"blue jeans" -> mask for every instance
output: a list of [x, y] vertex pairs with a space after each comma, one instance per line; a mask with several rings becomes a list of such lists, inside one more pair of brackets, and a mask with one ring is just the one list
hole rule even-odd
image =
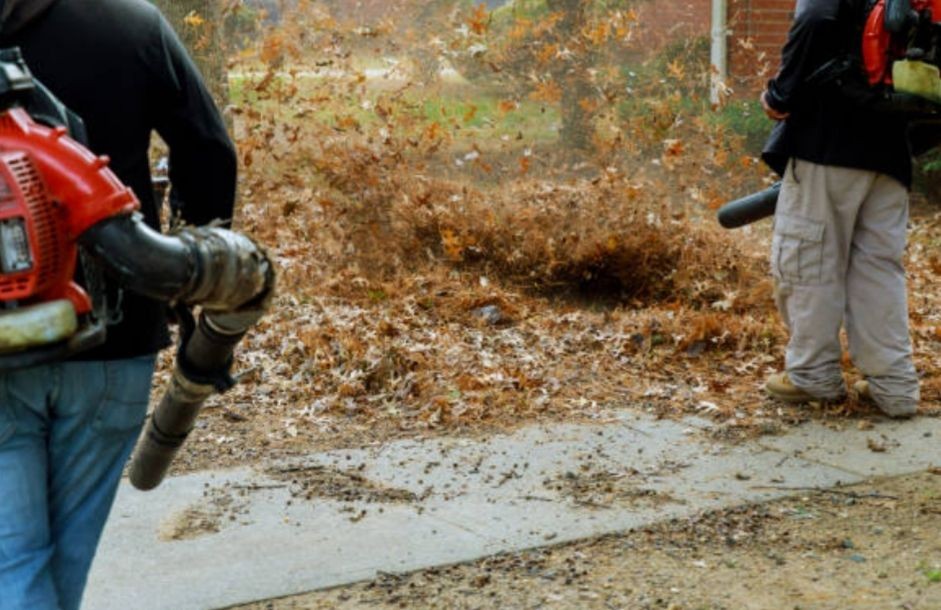
[[59, 363], [0, 376], [0, 610], [75, 610], [79, 607], [91, 563], [114, 499], [123, 468], [145, 418], [155, 360], [154, 355], [126, 360]]

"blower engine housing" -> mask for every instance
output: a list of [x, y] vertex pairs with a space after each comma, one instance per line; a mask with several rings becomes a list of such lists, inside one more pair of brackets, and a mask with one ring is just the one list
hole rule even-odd
[[92, 226], [113, 216], [133, 213], [139, 206], [135, 197], [107, 168], [108, 158], [96, 156], [70, 137], [65, 126], [49, 126], [37, 122], [21, 104], [24, 88], [15, 78], [32, 78], [23, 64], [21, 73], [14, 70], [11, 78], [10, 64], [4, 63], [6, 70], [0, 73], [0, 370], [10, 370], [64, 358], [102, 343], [106, 335], [105, 321], [96, 317], [91, 296], [73, 280], [79, 258], [79, 237]]
[[64, 212], [61, 206], [51, 198], [41, 176], [29, 156], [21, 151], [7, 151], [0, 154], [0, 269], [0, 298], [5, 302], [15, 302], [26, 305], [55, 299], [68, 298], [78, 314], [88, 313], [91, 308], [90, 300], [86, 293], [72, 281], [77, 259], [77, 248], [65, 239]]

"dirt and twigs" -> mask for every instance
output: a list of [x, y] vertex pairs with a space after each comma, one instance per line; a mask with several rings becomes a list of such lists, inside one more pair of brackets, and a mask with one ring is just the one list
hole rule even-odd
[[248, 516], [249, 501], [247, 497], [249, 490], [207, 486], [200, 501], [177, 514], [171, 516], [162, 524], [159, 534], [160, 539], [166, 542], [173, 541], [188, 540], [219, 533], [226, 527], [233, 524], [245, 525], [250, 523]]
[[668, 459], [661, 462], [652, 468], [641, 470], [634, 468], [610, 468], [609, 457], [603, 449], [598, 448], [593, 451], [577, 455], [578, 468], [544, 480], [543, 485], [550, 495], [538, 499], [550, 502], [568, 502], [576, 506], [601, 510], [618, 509], [648, 508], [671, 504], [684, 504], [685, 500], [663, 491], [648, 488], [649, 482], [665, 475], [673, 474], [689, 466], [689, 464]]
[[250, 505], [259, 495], [278, 489], [288, 489], [290, 499], [285, 501], [285, 508], [296, 502], [312, 502], [327, 500], [341, 503], [341, 511], [349, 514], [350, 522], [357, 523], [367, 516], [372, 507], [363, 509], [362, 504], [375, 505], [379, 513], [385, 510], [384, 505], [395, 504], [415, 505], [418, 511], [424, 497], [409, 491], [386, 486], [370, 480], [361, 474], [365, 464], [352, 470], [345, 470], [332, 465], [284, 466], [271, 467], [265, 471], [267, 482], [247, 485], [243, 484], [223, 483], [206, 487], [200, 500], [176, 514], [171, 515], [161, 526], [160, 539], [164, 541], [188, 540], [219, 533], [226, 528], [237, 525], [251, 525]]
[[698, 516], [612, 537], [485, 559], [471, 564], [431, 569], [408, 575], [385, 574], [368, 583], [297, 597], [245, 606], [241, 610], [311, 610], [375, 608], [511, 610], [545, 608], [581, 610], [935, 610], [941, 607], [941, 474], [935, 472], [825, 491], [805, 491], [790, 499]]
[[674, 504], [684, 502], [667, 493], [646, 488], [643, 483], [649, 479], [649, 474], [633, 470], [626, 472], [622, 470], [614, 471], [599, 466], [590, 461], [582, 462], [578, 471], [569, 471], [543, 482], [545, 489], [552, 494], [551, 497], [541, 498], [549, 502], [569, 502], [576, 506], [604, 510], [617, 508], [624, 509], [659, 506], [665, 504]]
[[[302, 466], [282, 467], [269, 470], [267, 474], [274, 479], [289, 482], [292, 497], [299, 499], [310, 500], [321, 498], [350, 503], [355, 502], [378, 503], [411, 503], [419, 498], [412, 492], [379, 485], [365, 478], [358, 472], [345, 471], [329, 466], [316, 465], [314, 466]], [[366, 467], [362, 463], [359, 468], [360, 472]]]

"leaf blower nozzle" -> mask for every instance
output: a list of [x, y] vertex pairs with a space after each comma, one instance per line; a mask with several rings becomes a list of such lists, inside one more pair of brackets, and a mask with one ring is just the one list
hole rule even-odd
[[[156, 489], [166, 475], [173, 460], [193, 428], [204, 402], [213, 394], [226, 392], [237, 383], [230, 374], [234, 351], [247, 332], [254, 327], [268, 310], [274, 293], [275, 279], [274, 268], [263, 250], [242, 236], [220, 228], [191, 230], [180, 236], [201, 271], [188, 286], [176, 309], [181, 329], [181, 342], [169, 387], [145, 425], [132, 458], [129, 473], [131, 483], [141, 491]], [[192, 315], [188, 303], [202, 305], [198, 321]]]
[[234, 350], [247, 331], [262, 317], [267, 304], [250, 311], [243, 311], [231, 316], [203, 312], [196, 324], [187, 310], [180, 311], [182, 330], [184, 336], [170, 384], [157, 407], [148, 419], [132, 458], [129, 473], [130, 482], [139, 490], [148, 491], [158, 487], [165, 477], [174, 459], [192, 430], [204, 402], [214, 393], [228, 391], [235, 383], [229, 374]]
[[718, 212], [718, 219], [721, 226], [727, 229], [732, 229], [744, 226], [774, 215], [782, 184], [778, 182], [768, 189], [725, 204]]
[[[248, 331], [255, 326], [268, 310], [274, 294], [276, 279], [273, 263], [263, 248], [244, 235], [219, 227], [186, 228], [174, 234], [162, 235], [148, 226], [140, 214], [121, 214], [105, 219], [83, 232], [80, 241], [89, 255], [100, 263], [119, 284], [139, 294], [174, 304], [181, 329], [181, 340], [171, 381], [156, 409], [148, 419], [131, 460], [130, 481], [139, 490], [152, 490], [162, 482], [173, 460], [192, 429], [203, 404], [211, 395], [229, 390], [236, 383], [230, 374], [235, 348]], [[200, 307], [199, 320], [195, 320], [191, 310]]]

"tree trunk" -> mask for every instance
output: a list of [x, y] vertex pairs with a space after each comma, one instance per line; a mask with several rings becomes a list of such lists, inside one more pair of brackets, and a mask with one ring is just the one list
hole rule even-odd
[[588, 3], [584, 0], [547, 0], [547, 5], [552, 11], [560, 14], [561, 18], [556, 27], [560, 45], [573, 54], [567, 59], [559, 63], [555, 75], [562, 89], [561, 110], [562, 119], [561, 140], [565, 147], [577, 150], [587, 150], [591, 147], [593, 132], [593, 113], [589, 110], [592, 93], [592, 85], [589, 70], [595, 59], [595, 50], [589, 47], [582, 38], [582, 34], [588, 22]]
[[561, 112], [562, 124], [560, 136], [564, 147], [574, 150], [589, 150], [592, 144], [594, 127], [592, 113], [583, 105], [592, 93], [590, 81], [585, 73], [575, 67], [562, 80], [563, 93], [561, 103]]
[[228, 80], [222, 16], [222, 2], [218, 0], [152, 0], [169, 20], [193, 57], [218, 105], [223, 109], [228, 103], [229, 99]]

